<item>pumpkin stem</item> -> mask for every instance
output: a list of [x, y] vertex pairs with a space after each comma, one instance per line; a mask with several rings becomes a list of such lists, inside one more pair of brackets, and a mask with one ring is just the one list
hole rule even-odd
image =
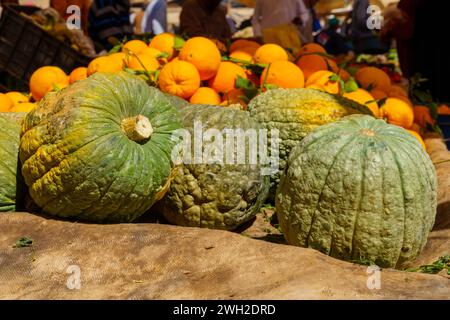
[[149, 139], [153, 132], [153, 128], [148, 118], [142, 115], [137, 116], [123, 119], [121, 125], [123, 131], [127, 136], [131, 140], [138, 142]]
[[361, 133], [368, 136], [372, 137], [375, 136], [375, 132], [372, 130], [365, 128], [361, 130]]

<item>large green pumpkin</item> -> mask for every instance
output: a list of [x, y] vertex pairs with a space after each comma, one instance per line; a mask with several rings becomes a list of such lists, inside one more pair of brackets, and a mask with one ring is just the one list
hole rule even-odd
[[17, 184], [21, 177], [17, 177], [19, 144], [20, 138], [20, 122], [25, 114], [7, 113], [0, 113], [0, 212], [11, 211], [16, 211], [17, 189]]
[[334, 123], [322, 126], [306, 137], [291, 153], [286, 171], [281, 180], [276, 197], [276, 208], [281, 228], [289, 244], [317, 249], [336, 258], [352, 261], [371, 261], [382, 267], [403, 267], [417, 257], [425, 244], [435, 219], [437, 199], [437, 181], [433, 164], [427, 154], [416, 139], [405, 130], [368, 116], [353, 115]]
[[279, 182], [280, 175], [284, 169], [291, 149], [309, 133], [317, 127], [337, 120], [345, 116], [352, 114], [359, 113], [372, 115], [372, 112], [367, 107], [338, 95], [334, 95], [321, 91], [313, 89], [274, 89], [266, 92], [254, 98], [250, 103], [248, 108], [252, 117], [261, 123], [271, 134], [273, 129], [277, 129], [279, 133], [279, 173], [272, 176], [272, 181], [275, 189]]
[[171, 171], [171, 151], [176, 142], [172, 138], [172, 133], [182, 125], [178, 113], [166, 96], [156, 89], [149, 87], [143, 80], [124, 72], [116, 74], [97, 74], [74, 84], [56, 94], [49, 94], [41, 101], [36, 109], [28, 114], [24, 122], [20, 148], [20, 158], [22, 162], [22, 172], [32, 198], [45, 213], [57, 216], [97, 222], [122, 222], [132, 221], [150, 208], [162, 191]]
[[[176, 169], [169, 189], [162, 201], [158, 204], [158, 208], [169, 222], [179, 225], [185, 226], [232, 230], [255, 217], [265, 200], [267, 195], [269, 184], [269, 177], [264, 175], [259, 164], [250, 162], [248, 147], [249, 140], [245, 138], [245, 161], [237, 162], [239, 150], [237, 146], [237, 139], [231, 140], [234, 146], [232, 156], [237, 160], [232, 163], [226, 161], [227, 153], [223, 153], [222, 163], [218, 162], [205, 163], [211, 159], [205, 156], [199, 161], [195, 162], [195, 135], [207, 134], [209, 129], [215, 129], [220, 131], [220, 135], [225, 143], [227, 137], [224, 129], [239, 130], [244, 133], [250, 129], [256, 132], [260, 129], [259, 124], [249, 116], [247, 112], [238, 109], [201, 105], [191, 105], [181, 109], [184, 127], [190, 135], [191, 140], [185, 140], [186, 144], [191, 146], [191, 154]], [[194, 132], [195, 122], [202, 125], [202, 132]], [[202, 155], [208, 155], [205, 151], [209, 143], [204, 143], [201, 149]]]

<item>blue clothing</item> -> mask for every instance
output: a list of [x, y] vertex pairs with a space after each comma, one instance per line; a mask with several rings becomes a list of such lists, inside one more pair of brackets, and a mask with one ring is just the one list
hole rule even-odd
[[167, 5], [166, 0], [153, 0], [147, 7], [144, 13], [144, 17], [142, 21], [141, 28], [143, 32], [148, 33], [158, 34], [166, 32], [167, 28]]

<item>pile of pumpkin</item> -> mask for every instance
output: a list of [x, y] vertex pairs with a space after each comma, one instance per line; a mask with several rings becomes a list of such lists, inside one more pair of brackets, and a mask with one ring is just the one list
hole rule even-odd
[[[25, 204], [47, 215], [90, 222], [129, 222], [151, 211], [161, 212], [169, 222], [180, 225], [232, 230], [253, 219], [270, 194], [275, 198], [276, 210], [282, 231], [290, 244], [314, 248], [334, 257], [350, 261], [370, 261], [384, 267], [403, 267], [413, 260], [422, 250], [435, 219], [436, 209], [436, 176], [432, 162], [418, 140], [400, 126], [412, 127], [414, 112], [401, 91], [395, 98], [383, 75], [363, 82], [378, 70], [360, 69], [355, 79], [368, 90], [355, 88], [356, 84], [343, 70], [310, 70], [300, 67], [304, 58], [317, 57], [325, 60], [327, 68], [334, 63], [327, 56], [307, 52], [294, 64], [284, 49], [271, 45], [258, 47], [242, 41], [236, 43], [227, 61], [221, 61], [219, 49], [212, 41], [202, 38], [189, 39], [177, 55], [170, 41], [162, 41], [167, 50], [155, 44], [156, 38], [149, 44], [133, 41], [124, 44], [122, 51], [93, 60], [88, 67], [74, 70], [69, 77], [56, 67], [45, 67], [35, 72], [30, 81], [31, 96], [40, 103], [26, 114], [10, 112], [0, 114], [2, 133], [0, 139], [0, 211], [22, 210]], [[263, 174], [262, 164], [230, 164], [207, 160], [218, 155], [204, 146], [203, 161], [175, 161], [181, 128], [194, 135], [197, 121], [206, 129], [268, 130], [271, 134], [278, 131], [278, 149], [273, 156], [279, 157], [279, 170], [270, 176]], [[380, 109], [376, 103], [366, 100], [375, 89], [391, 94]], [[224, 99], [229, 103], [242, 103], [241, 107], [220, 107]], [[213, 52], [218, 63], [210, 63]], [[157, 84], [159, 89], [149, 86], [149, 82]], [[243, 63], [246, 54], [251, 63]], [[215, 103], [205, 100], [215, 96]], [[235, 158], [240, 149], [234, 148]], [[262, 72], [257, 80], [255, 72]]]

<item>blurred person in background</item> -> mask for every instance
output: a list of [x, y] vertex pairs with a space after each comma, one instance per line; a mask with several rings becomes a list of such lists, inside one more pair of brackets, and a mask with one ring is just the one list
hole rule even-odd
[[88, 16], [91, 0], [52, 0], [50, 4], [67, 22], [68, 17], [73, 17], [74, 12], [66, 10], [73, 5], [77, 6], [80, 10], [80, 17], [79, 17], [81, 24], [81, 28], [86, 34], [88, 31]]
[[348, 41], [346, 37], [341, 34], [339, 30], [340, 28], [340, 21], [333, 15], [328, 21], [328, 27], [320, 33], [317, 37], [317, 42], [324, 46], [327, 53], [337, 56], [342, 55], [348, 54], [352, 48]]
[[255, 37], [261, 40], [265, 43], [276, 43], [283, 47], [292, 49], [295, 52], [301, 48], [301, 44], [299, 28], [312, 22], [309, 11], [302, 0], [256, 0], [254, 15], [252, 21], [253, 28]]
[[300, 33], [302, 44], [310, 43], [314, 41], [314, 33], [320, 32], [321, 28], [320, 21], [317, 17], [314, 6], [320, 1], [318, 0], [303, 0], [308, 14], [305, 17], [305, 21], [299, 26], [300, 30]]
[[353, 5], [353, 9], [351, 15], [351, 19], [350, 34], [353, 44], [356, 53], [379, 54], [386, 53], [389, 49], [389, 44], [381, 42], [380, 39], [376, 33], [377, 30], [372, 30], [368, 28], [368, 21], [371, 15], [367, 12], [370, 4], [369, 0], [354, 0]]
[[180, 17], [180, 30], [181, 34], [185, 34], [190, 37], [199, 36], [203, 36], [223, 41], [228, 40], [231, 36], [231, 30], [226, 16], [227, 14], [227, 8], [221, 5], [221, 0], [186, 0], [183, 5]]
[[167, 0], [151, 0], [147, 6], [145, 10], [141, 24], [141, 28], [142, 32], [149, 33], [158, 34], [163, 33], [167, 31]]
[[88, 27], [89, 35], [96, 45], [96, 52], [100, 51], [103, 49], [110, 50], [113, 46], [109, 38], [115, 38], [120, 41], [126, 37], [130, 37], [133, 33], [133, 28], [130, 21], [130, 4], [129, 0], [93, 0], [89, 10], [88, 19]]

